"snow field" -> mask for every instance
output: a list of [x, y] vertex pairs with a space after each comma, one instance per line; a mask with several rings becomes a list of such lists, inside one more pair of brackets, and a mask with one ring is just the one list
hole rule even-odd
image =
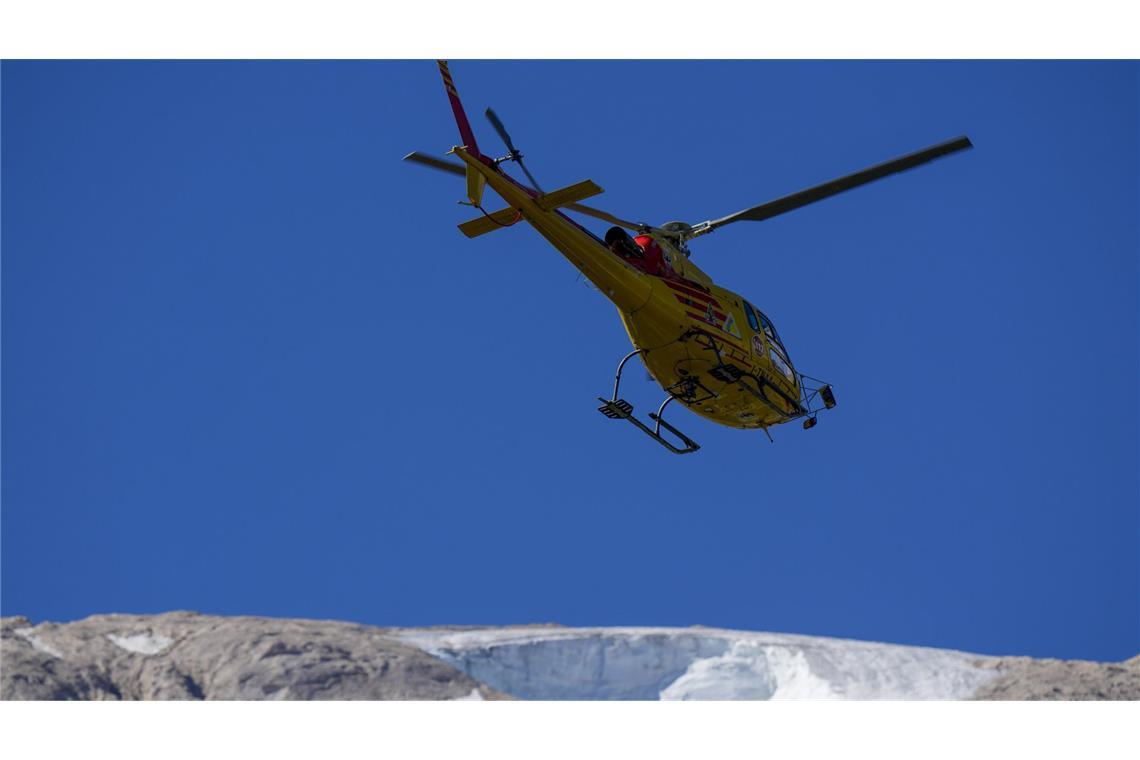
[[397, 637], [447, 661], [487, 685], [523, 699], [615, 700], [628, 699], [652, 700], [877, 699], [966, 699], [997, 673], [981, 664], [985, 657], [954, 651], [805, 636], [698, 628], [680, 629], [656, 628], [501, 628], [454, 631], [404, 629]]

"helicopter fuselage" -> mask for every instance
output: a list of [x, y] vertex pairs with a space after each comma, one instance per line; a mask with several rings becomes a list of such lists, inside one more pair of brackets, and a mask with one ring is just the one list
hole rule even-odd
[[799, 380], [783, 346], [768, 319], [738, 294], [718, 286], [669, 241], [660, 240], [670, 272], [665, 276], [648, 274], [611, 251], [600, 239], [558, 211], [545, 209], [537, 202], [541, 197], [500, 171], [498, 167], [457, 148], [453, 152], [486, 180], [487, 184], [513, 208], [616, 306], [630, 339], [651, 375], [670, 395], [710, 421], [736, 428], [766, 428], [801, 416]]

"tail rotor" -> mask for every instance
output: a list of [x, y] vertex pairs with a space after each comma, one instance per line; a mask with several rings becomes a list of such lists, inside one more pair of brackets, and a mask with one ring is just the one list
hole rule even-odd
[[493, 109], [487, 107], [485, 114], [493, 127], [503, 141], [509, 152], [508, 156], [496, 160], [496, 164], [511, 161], [518, 163], [520, 167], [534, 188], [540, 193], [544, 192], [522, 161], [523, 155], [514, 145], [505, 127]]

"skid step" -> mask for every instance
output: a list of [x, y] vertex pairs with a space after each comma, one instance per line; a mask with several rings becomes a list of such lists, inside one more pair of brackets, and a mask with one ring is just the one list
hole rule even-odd
[[599, 397], [599, 400], [603, 401], [603, 405], [597, 410], [610, 419], [624, 419], [628, 418], [632, 415], [633, 405], [623, 399], [611, 400], [608, 401]]
[[[598, 397], [602, 404], [597, 410], [610, 419], [625, 419], [673, 453], [678, 454], [684, 454], [693, 453], [701, 448], [698, 444], [660, 416], [666, 406], [673, 397], [667, 398], [657, 413], [650, 413], [649, 417], [655, 422], [653, 429], [634, 416], [632, 404], [623, 399], [606, 399]], [[680, 441], [680, 446], [664, 437], [661, 433], [662, 426]]]

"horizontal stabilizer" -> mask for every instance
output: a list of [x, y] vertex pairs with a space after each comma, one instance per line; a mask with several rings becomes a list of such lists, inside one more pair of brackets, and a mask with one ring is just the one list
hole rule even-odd
[[[534, 201], [542, 210], [551, 211], [560, 207], [571, 206], [581, 200], [602, 193], [602, 189], [590, 180], [586, 180], [550, 193], [537, 196]], [[459, 225], [459, 229], [467, 236], [473, 238], [513, 224], [520, 219], [520, 211], [514, 208], [505, 208], [485, 216], [477, 218]]]
[[520, 219], [520, 212], [513, 208], [505, 208], [485, 216], [477, 218], [459, 225], [459, 229], [469, 238], [473, 238], [513, 224]]
[[536, 197], [535, 201], [540, 208], [549, 211], [559, 207], [563, 207], [602, 193], [604, 190], [590, 180], [585, 180], [576, 184]]

